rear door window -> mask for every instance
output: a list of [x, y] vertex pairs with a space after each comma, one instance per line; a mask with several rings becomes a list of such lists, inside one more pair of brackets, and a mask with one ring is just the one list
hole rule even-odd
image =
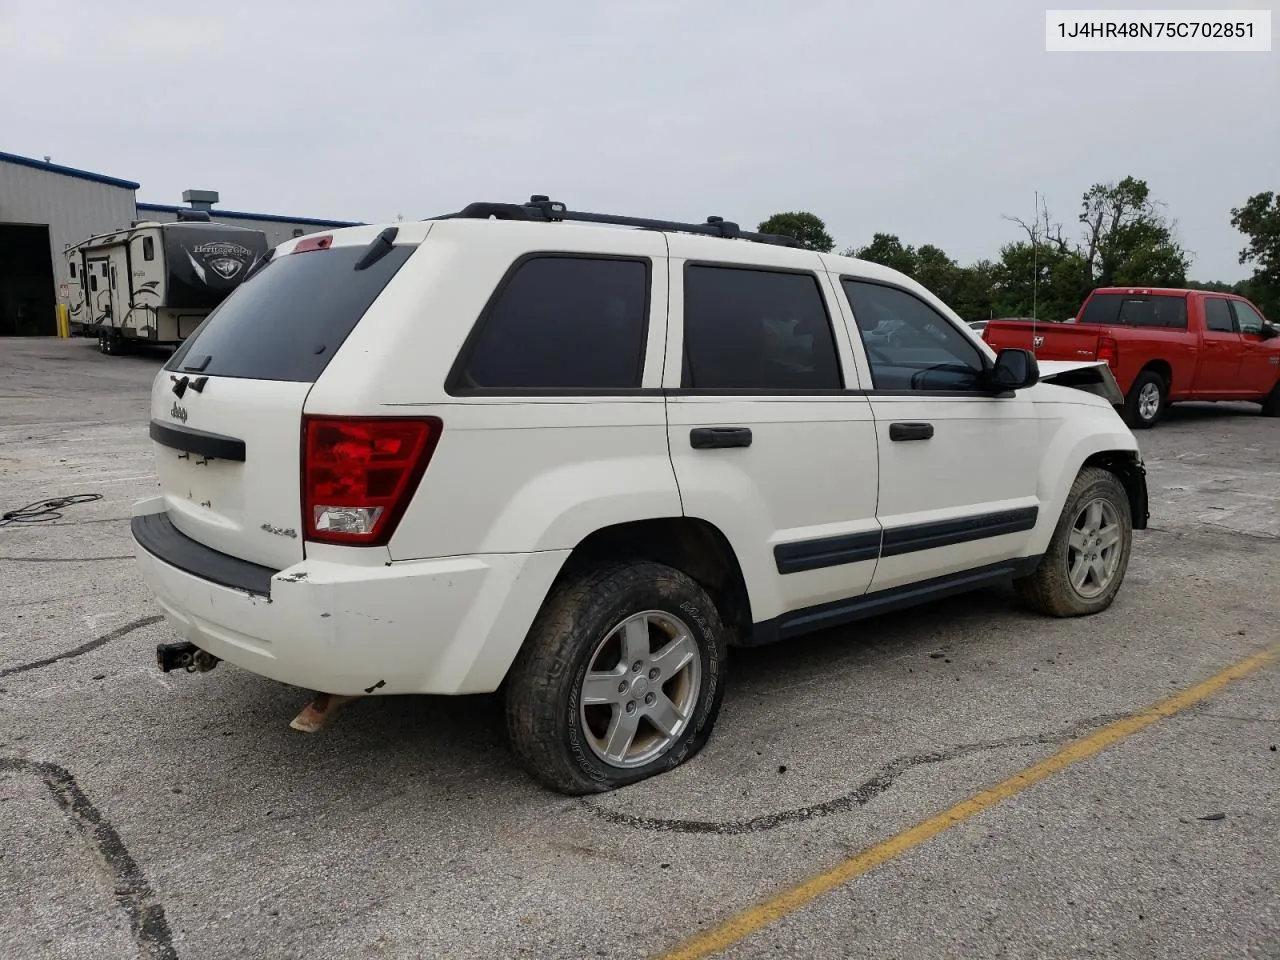
[[1234, 329], [1232, 314], [1228, 301], [1222, 298], [1206, 298], [1204, 302], [1207, 329], [1211, 331], [1232, 333]]
[[787, 390], [840, 389], [843, 385], [831, 324], [816, 275], [810, 274], [689, 264], [684, 270], [684, 365], [682, 384], [685, 388]]
[[281, 381], [314, 382], [389, 281], [413, 253], [417, 245], [395, 245], [390, 252], [360, 271], [354, 268], [367, 249], [363, 244], [290, 254], [272, 260], [256, 274], [242, 284], [216, 308], [176, 352], [165, 368], [225, 377]]
[[603, 390], [637, 388], [641, 385], [647, 329], [650, 265], [647, 259], [538, 254], [515, 264], [481, 317], [449, 381], [450, 392], [545, 390]]

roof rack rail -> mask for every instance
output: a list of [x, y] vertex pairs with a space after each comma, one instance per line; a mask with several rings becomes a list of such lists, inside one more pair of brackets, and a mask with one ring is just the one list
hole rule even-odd
[[742, 231], [738, 224], [716, 216], [708, 217], [705, 223], [691, 223], [569, 210], [565, 204], [553, 201], [544, 195], [533, 195], [528, 203], [519, 204], [511, 203], [475, 202], [454, 213], [428, 218], [432, 220], [457, 219], [490, 219], [553, 222], [565, 221], [634, 227], [658, 231], [689, 233], [792, 247], [803, 247], [799, 241], [787, 235]]

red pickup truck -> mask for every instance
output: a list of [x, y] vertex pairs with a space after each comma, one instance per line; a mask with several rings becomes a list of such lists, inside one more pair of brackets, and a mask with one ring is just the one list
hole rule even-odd
[[1106, 360], [1126, 399], [1122, 410], [1126, 420], [1134, 429], [1154, 426], [1169, 403], [1191, 400], [1248, 401], [1262, 404], [1264, 415], [1280, 416], [1280, 329], [1265, 320], [1256, 307], [1240, 296], [1181, 289], [1153, 288], [1099, 288], [1088, 295], [1074, 323], [993, 320], [984, 328], [983, 337], [995, 350], [1013, 347], [1033, 350], [1043, 360]]

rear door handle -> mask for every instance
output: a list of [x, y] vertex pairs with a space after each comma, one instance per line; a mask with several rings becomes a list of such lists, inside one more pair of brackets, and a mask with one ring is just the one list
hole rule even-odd
[[889, 432], [891, 441], [913, 441], [930, 439], [934, 434], [934, 426], [930, 423], [916, 422], [918, 423], [891, 423]]
[[692, 429], [690, 435], [691, 446], [695, 449], [717, 449], [737, 447], [749, 447], [752, 442], [752, 432], [750, 428], [744, 427], [704, 427]]

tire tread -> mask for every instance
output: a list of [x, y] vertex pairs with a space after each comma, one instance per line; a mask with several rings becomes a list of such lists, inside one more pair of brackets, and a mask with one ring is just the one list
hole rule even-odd
[[[1086, 466], [1078, 474], [1069, 493], [1049, 547], [1035, 571], [1028, 576], [1014, 581], [1014, 588], [1020, 600], [1033, 610], [1053, 617], [1073, 617], [1099, 612], [1110, 605], [1124, 578], [1125, 570], [1120, 570], [1116, 581], [1106, 593], [1091, 601], [1079, 597], [1067, 582], [1064, 566], [1067, 541], [1078, 504], [1090, 488], [1101, 485], [1112, 487], [1122, 520], [1129, 528], [1130, 545], [1126, 549], [1131, 551], [1132, 523], [1128, 496], [1120, 480], [1111, 472], [1099, 467]], [[1127, 555], [1124, 559], [1127, 568]]]
[[[595, 780], [575, 763], [562, 738], [562, 696], [573, 675], [583, 644], [596, 643], [597, 637], [582, 638], [580, 626], [608, 613], [621, 593], [640, 582], [649, 583], [701, 597], [721, 644], [725, 634], [714, 605], [696, 582], [679, 570], [651, 561], [611, 562], [564, 579], [553, 591], [534, 620], [527, 637], [508, 674], [506, 689], [506, 725], [512, 749], [531, 775], [542, 784], [561, 793], [576, 795], [610, 790], [622, 783]], [[678, 757], [673, 767], [699, 749], [709, 730], [694, 732], [694, 748]], [[719, 676], [715, 708], [702, 719], [702, 727], [713, 725], [724, 678]]]

